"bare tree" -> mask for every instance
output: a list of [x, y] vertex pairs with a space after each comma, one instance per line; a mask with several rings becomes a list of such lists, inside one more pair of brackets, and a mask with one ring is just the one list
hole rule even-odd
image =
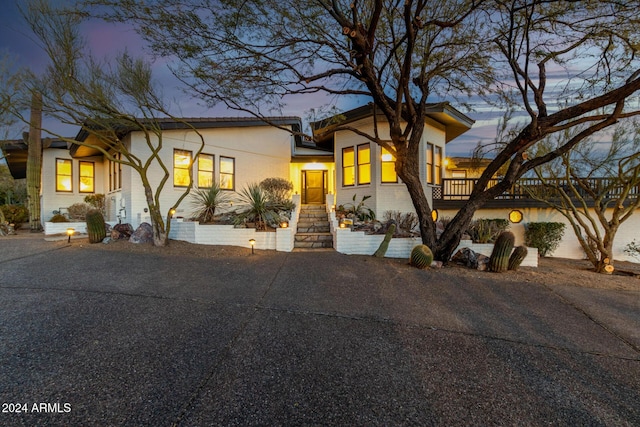
[[[85, 47], [85, 43], [79, 32], [79, 26], [83, 19], [80, 15], [64, 10], [53, 9], [46, 1], [36, 0], [29, 3], [23, 14], [50, 60], [50, 64], [41, 78], [31, 77], [29, 81], [36, 82], [30, 89], [42, 94], [43, 110], [45, 114], [61, 123], [80, 126], [86, 136], [82, 141], [60, 135], [50, 130], [46, 130], [56, 137], [74, 144], [88, 147], [103, 155], [106, 160], [123, 164], [133, 169], [141, 180], [149, 210], [155, 245], [162, 246], [167, 244], [172, 213], [187, 195], [192, 187], [192, 179], [175, 203], [168, 208], [164, 218], [160, 204], [160, 194], [171, 175], [160, 154], [164, 146], [162, 121], [168, 118], [183, 125], [194, 133], [199, 144], [198, 156], [204, 145], [204, 139], [197, 129], [189, 122], [173, 117], [170, 113], [153, 81], [149, 64], [126, 53], [119, 54], [113, 61], [98, 61]], [[142, 133], [149, 153], [147, 157], [139, 157], [122, 138], [123, 134], [135, 131]], [[152, 182], [149, 172], [155, 168], [162, 171], [159, 182]], [[20, 109], [14, 108], [13, 113], [20, 116]]]
[[[603, 143], [596, 144], [591, 141], [584, 141], [577, 147], [554, 162], [546, 165], [553, 167], [536, 168], [535, 173], [544, 185], [538, 188], [525, 187], [530, 196], [545, 203], [559, 212], [568, 220], [581, 246], [597, 273], [612, 273], [614, 260], [613, 246], [614, 240], [621, 224], [628, 220], [640, 205], [640, 135], [637, 126], [617, 126], [609, 144]], [[560, 136], [556, 145], [562, 145], [571, 135]]]
[[[579, 141], [639, 112], [628, 100], [640, 90], [640, 70], [637, 55], [638, 13], [634, 4], [612, 0], [569, 1], [565, 0], [415, 0], [393, 1], [371, 0], [282, 0], [275, 2], [260, 0], [164, 0], [125, 2], [110, 0], [86, 0], [86, 6], [105, 5], [111, 8], [86, 9], [86, 14], [98, 9], [100, 17], [132, 23], [157, 54], [178, 58], [180, 65], [173, 70], [199, 98], [263, 117], [266, 111], [282, 108], [291, 97], [320, 93], [334, 97], [354, 97], [373, 102], [389, 123], [390, 135], [368, 134], [351, 129], [395, 154], [397, 175], [404, 181], [418, 215], [423, 243], [432, 248], [436, 258], [447, 262], [475, 211], [513, 185], [526, 172], [568, 152]], [[463, 102], [473, 95], [515, 111], [512, 138], [505, 141], [475, 186], [469, 199], [437, 239], [430, 206], [419, 177], [419, 151], [427, 113], [432, 104], [445, 98]], [[578, 126], [585, 126], [562, 146], [537, 158], [527, 155], [533, 147], [555, 133]], [[496, 186], [487, 185], [500, 168], [507, 169]], [[557, 99], [569, 100], [567, 106], [559, 107]]]
[[28, 204], [30, 228], [31, 232], [38, 232], [42, 230], [40, 197], [41, 187], [42, 163], [43, 148], [41, 135], [42, 119], [42, 95], [38, 92], [33, 92], [32, 95], [29, 122], [29, 132], [27, 138], [28, 151], [26, 177], [27, 185], [27, 200]]

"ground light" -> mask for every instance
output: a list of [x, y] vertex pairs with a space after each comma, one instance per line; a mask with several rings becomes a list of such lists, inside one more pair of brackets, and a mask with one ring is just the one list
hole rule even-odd
[[251, 248], [251, 253], [253, 256], [254, 252], [254, 247], [256, 242], [255, 239], [250, 239], [249, 241]]
[[71, 241], [71, 236], [75, 233], [75, 229], [73, 228], [67, 228], [66, 233], [68, 236], [68, 243], [72, 242]]

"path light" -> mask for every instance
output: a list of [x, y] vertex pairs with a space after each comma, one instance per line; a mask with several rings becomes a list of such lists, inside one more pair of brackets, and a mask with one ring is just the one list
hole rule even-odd
[[71, 236], [75, 233], [75, 229], [73, 228], [67, 228], [66, 233], [68, 236], [68, 242], [69, 244], [71, 240]]
[[256, 242], [255, 239], [250, 239], [249, 241], [251, 248], [251, 253], [253, 256], [254, 252], [254, 247]]
[[340, 222], [339, 227], [343, 229], [346, 228], [346, 224], [344, 222]]

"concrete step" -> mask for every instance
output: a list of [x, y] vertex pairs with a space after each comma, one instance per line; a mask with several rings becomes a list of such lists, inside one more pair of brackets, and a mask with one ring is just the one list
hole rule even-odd
[[320, 211], [326, 212], [326, 205], [303, 205], [305, 204], [301, 205], [301, 212], [306, 210], [309, 211], [317, 211], [322, 210]]
[[328, 216], [325, 212], [316, 214], [312, 213], [306, 213], [302, 212], [299, 214], [299, 218], [307, 219], [312, 220], [325, 220], [325, 222], [328, 218]]
[[300, 233], [326, 233], [330, 231], [330, 225], [327, 223], [323, 225], [312, 225], [306, 226], [299, 224], [298, 223], [297, 232]]
[[327, 241], [333, 241], [333, 237], [331, 233], [327, 232], [313, 232], [309, 233], [297, 233], [295, 236], [295, 242], [306, 242]]

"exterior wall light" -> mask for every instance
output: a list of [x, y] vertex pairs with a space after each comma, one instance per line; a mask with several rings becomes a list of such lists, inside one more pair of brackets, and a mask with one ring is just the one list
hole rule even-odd
[[431, 211], [431, 216], [434, 222], [436, 222], [438, 219], [439, 214], [436, 208]]
[[249, 241], [251, 248], [251, 252], [252, 256], [254, 254], [254, 250], [255, 244], [256, 243], [255, 239], [250, 239]]
[[176, 210], [174, 209], [170, 209], [169, 214], [170, 212], [171, 217], [173, 217], [173, 216], [176, 212]]
[[75, 229], [73, 228], [67, 228], [66, 233], [68, 236], [68, 242], [69, 244], [71, 240], [71, 236], [75, 233]]
[[342, 229], [346, 228], [346, 224], [344, 222], [340, 222], [339, 227]]
[[284, 221], [280, 223], [280, 227], [283, 228], [288, 228], [288, 222]]
[[523, 213], [519, 210], [515, 210], [515, 209], [510, 211], [508, 217], [510, 222], [515, 223], [520, 223], [523, 219]]

